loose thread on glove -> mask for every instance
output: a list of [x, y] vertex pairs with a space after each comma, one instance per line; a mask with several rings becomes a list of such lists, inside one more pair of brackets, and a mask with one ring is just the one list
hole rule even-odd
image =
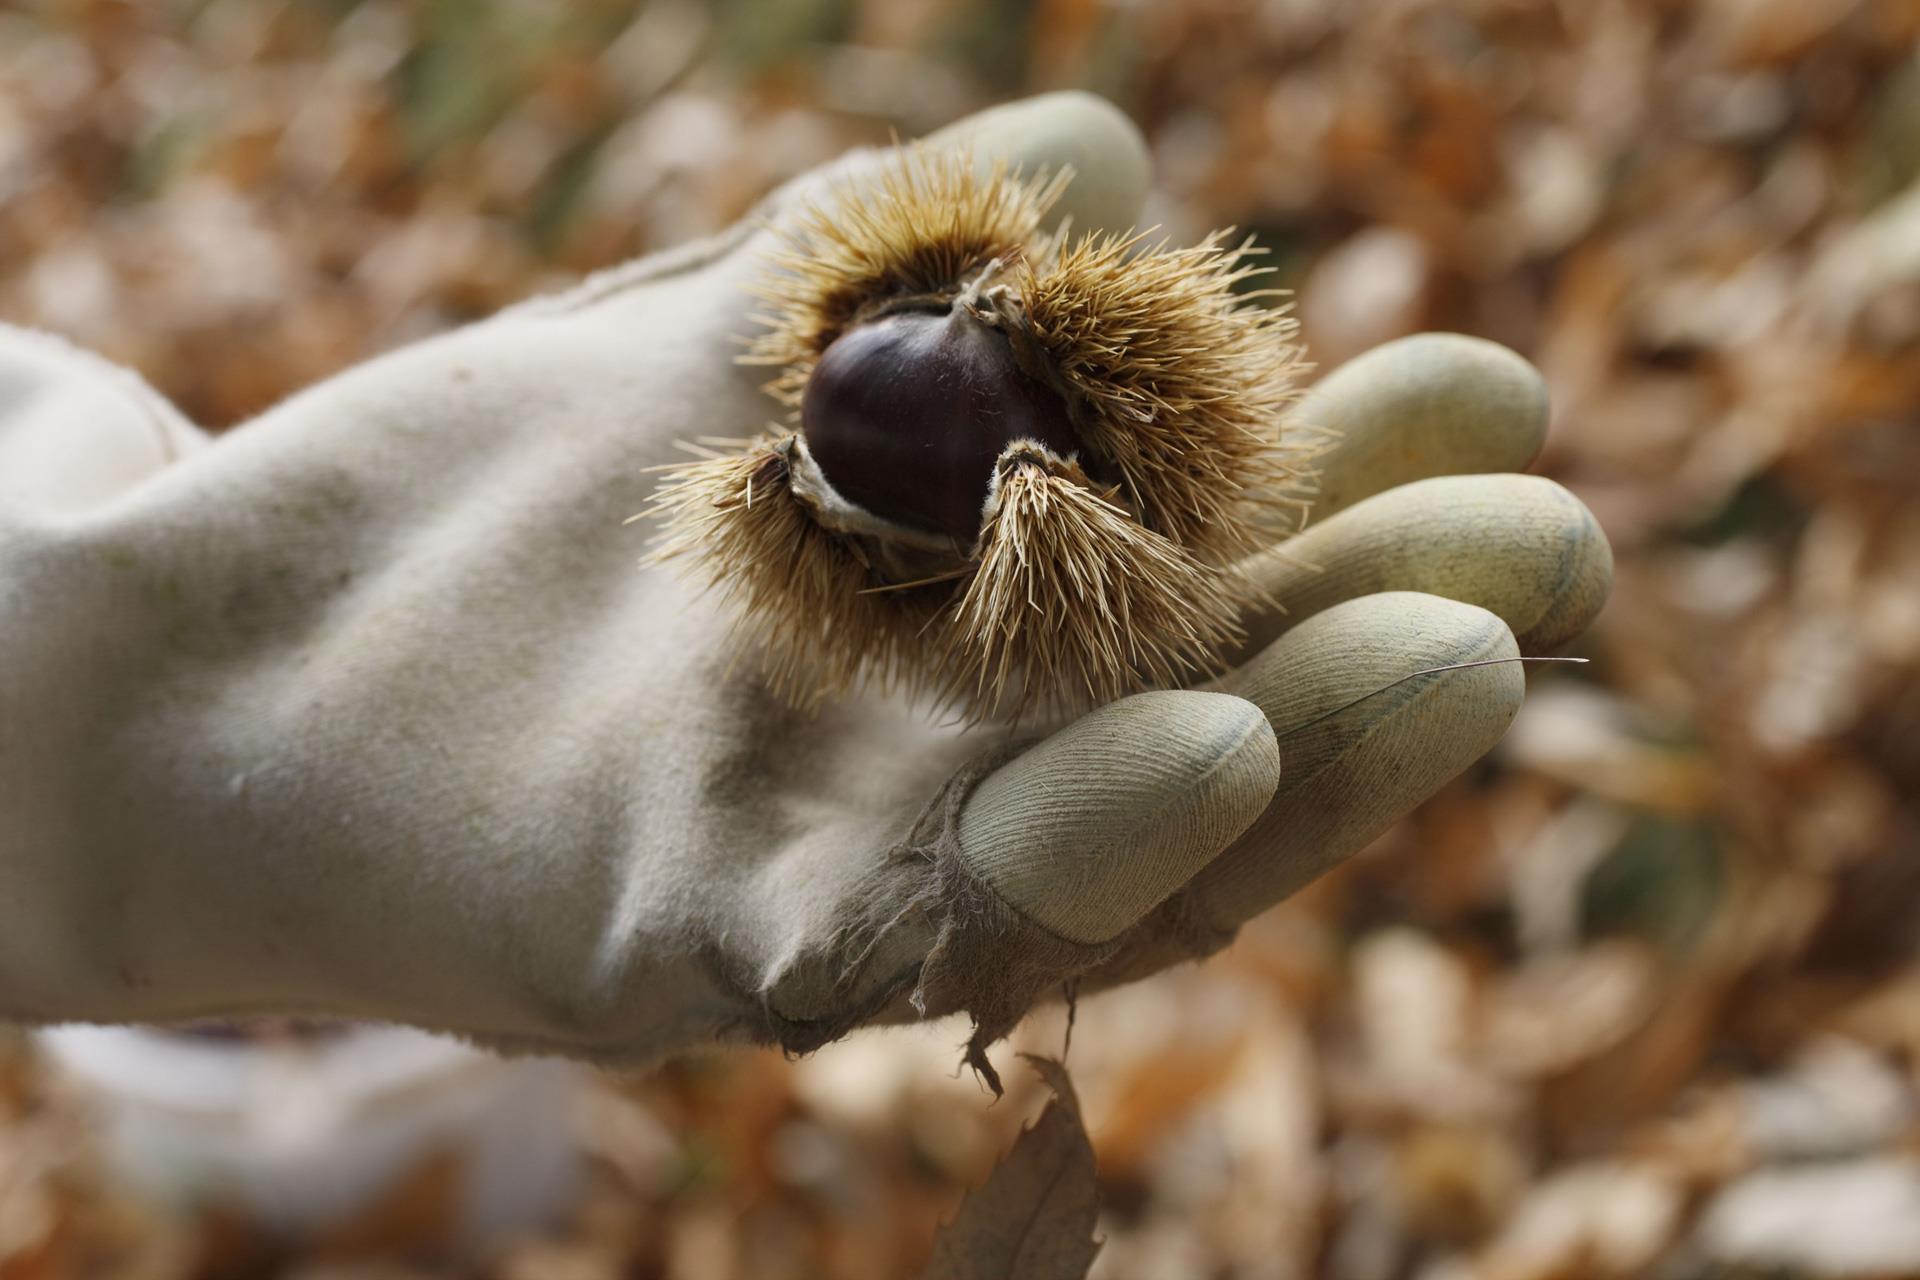
[[1554, 663], [1583, 665], [1591, 661], [1587, 658], [1554, 656], [1516, 656], [1455, 663], [1415, 671], [1359, 696], [1312, 719], [1276, 734], [1277, 741], [1284, 741], [1415, 679], [1427, 676], [1460, 670], [1512, 663]]

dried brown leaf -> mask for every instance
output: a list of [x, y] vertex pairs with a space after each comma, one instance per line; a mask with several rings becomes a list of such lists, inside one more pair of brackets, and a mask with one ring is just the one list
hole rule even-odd
[[954, 1220], [942, 1229], [921, 1280], [1078, 1280], [1085, 1276], [1101, 1246], [1092, 1236], [1100, 1204], [1094, 1157], [1068, 1073], [1059, 1061], [1036, 1055], [1022, 1055], [1041, 1074], [1054, 1096], [1036, 1122], [1024, 1131], [987, 1181], [968, 1195]]

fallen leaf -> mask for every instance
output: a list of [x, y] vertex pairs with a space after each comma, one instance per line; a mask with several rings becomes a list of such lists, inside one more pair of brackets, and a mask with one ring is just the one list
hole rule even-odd
[[1022, 1055], [1040, 1074], [1055, 1095], [1035, 1123], [1021, 1133], [1011, 1150], [985, 1183], [968, 1195], [954, 1220], [941, 1230], [922, 1280], [1076, 1280], [1085, 1276], [1101, 1246], [1092, 1236], [1100, 1204], [1094, 1157], [1070, 1080], [1062, 1063], [1036, 1055]]
[[464, 1173], [457, 1152], [445, 1149], [430, 1150], [402, 1177], [350, 1219], [329, 1231], [315, 1244], [316, 1255], [328, 1258], [362, 1258], [404, 1253], [412, 1249], [428, 1248], [452, 1235]]
[[1773, 1269], [1814, 1277], [1913, 1275], [1920, 1266], [1920, 1164], [1903, 1156], [1881, 1155], [1855, 1161], [1762, 1169], [1728, 1185], [1704, 1208], [1695, 1243], [1712, 1264]]

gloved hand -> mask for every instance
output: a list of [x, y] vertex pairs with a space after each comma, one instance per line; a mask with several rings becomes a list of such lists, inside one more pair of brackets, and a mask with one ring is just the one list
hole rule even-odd
[[[0, 332], [0, 1015], [27, 1020], [158, 1021], [278, 1010], [386, 1019], [457, 1031], [494, 1045], [632, 1061], [723, 1038], [812, 1047], [867, 1021], [969, 1009], [983, 1044], [1064, 979], [1118, 980], [1220, 946], [1236, 926], [1364, 844], [1495, 743], [1524, 693], [1521, 667], [1497, 664], [1394, 682], [1423, 669], [1550, 648], [1582, 628], [1607, 593], [1610, 555], [1588, 512], [1552, 482], [1509, 474], [1536, 451], [1546, 414], [1538, 377], [1513, 354], [1478, 340], [1433, 335], [1390, 344], [1326, 378], [1298, 414], [1336, 432], [1314, 526], [1258, 567], [1286, 608], [1250, 626], [1257, 642], [1218, 690], [1149, 693], [1102, 708], [1031, 747], [876, 696], [840, 701], [813, 718], [780, 704], [727, 642], [728, 617], [668, 571], [638, 569], [645, 532], [623, 526], [680, 438], [754, 431], [772, 408], [734, 357], [752, 305], [742, 290], [770, 233], [754, 219], [715, 240], [651, 259], [347, 371], [212, 443], [130, 376], [41, 335]], [[1059, 94], [988, 113], [946, 134], [980, 159], [1078, 172], [1060, 209], [1080, 228], [1125, 228], [1137, 217], [1148, 168], [1139, 135], [1106, 104]], [[870, 152], [792, 185], [762, 211], [775, 224], [831, 184], [872, 174]]]

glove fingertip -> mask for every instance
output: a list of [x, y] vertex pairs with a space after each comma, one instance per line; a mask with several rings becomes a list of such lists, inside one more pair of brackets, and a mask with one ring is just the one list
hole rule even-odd
[[1100, 944], [1121, 934], [1175, 892], [1243, 833], [1264, 811], [1279, 785], [1279, 747], [1265, 715], [1250, 701], [1227, 694], [1174, 691], [1142, 694], [1108, 705], [1076, 721], [998, 771], [974, 792], [961, 816], [959, 838], [969, 868], [1026, 918], [1064, 940]]
[[1378, 346], [1335, 369], [1306, 395], [1294, 415], [1296, 422], [1331, 433], [1332, 443], [1318, 459], [1320, 489], [1312, 511], [1319, 520], [1391, 487], [1435, 476], [1524, 470], [1544, 445], [1551, 410], [1544, 378], [1522, 356], [1495, 342], [1460, 334], [1433, 332], [1412, 335]]
[[1562, 563], [1555, 590], [1549, 596], [1542, 612], [1518, 639], [1526, 652], [1553, 652], [1584, 632], [1604, 606], [1611, 593], [1615, 566], [1610, 543], [1594, 515], [1580, 500], [1550, 481], [1541, 480], [1541, 484], [1550, 486], [1565, 523], [1557, 541], [1562, 550]]
[[1415, 592], [1388, 592], [1349, 601], [1316, 614], [1236, 673], [1235, 688], [1260, 702], [1280, 731], [1290, 770], [1272, 805], [1239, 842], [1208, 866], [1195, 884], [1196, 899], [1207, 922], [1227, 930], [1283, 899], [1356, 852], [1492, 749], [1510, 726], [1526, 696], [1526, 677], [1512, 631], [1496, 614], [1474, 605]]
[[1081, 91], [1058, 91], [996, 106], [929, 135], [929, 145], [971, 148], [978, 163], [987, 167], [1003, 161], [1016, 170], [1054, 172], [1070, 167], [1075, 178], [1050, 212], [1049, 223], [1065, 220], [1080, 231], [1127, 231], [1136, 224], [1152, 177], [1150, 155], [1142, 132], [1118, 107], [1106, 99]]

